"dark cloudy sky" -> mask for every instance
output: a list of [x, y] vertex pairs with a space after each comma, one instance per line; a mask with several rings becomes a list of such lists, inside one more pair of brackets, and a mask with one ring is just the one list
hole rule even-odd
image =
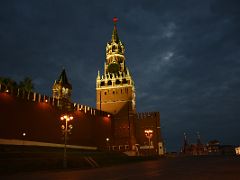
[[118, 31], [120, 38], [125, 45], [126, 53], [126, 61], [135, 81], [137, 97], [137, 108], [138, 112], [151, 111], [160, 111], [163, 134], [169, 151], [179, 150], [183, 139], [183, 133], [186, 132], [191, 142], [196, 142], [196, 131], [200, 132], [203, 142], [214, 139], [218, 139], [224, 144], [239, 144], [240, 135], [239, 131], [240, 123], [240, 0], [232, 0], [125, 0], [112, 1], [100, 0], [40, 0], [36, 1], [26, 0], [9, 0], [0, 2], [0, 76], [9, 77], [18, 81], [27, 76], [32, 77], [37, 91], [43, 94], [51, 95], [51, 87], [54, 81], [59, 75], [64, 66], [69, 79], [73, 86], [73, 101], [95, 107], [95, 89], [97, 70], [103, 71], [103, 66], [105, 59], [105, 44], [110, 40], [113, 27], [112, 19], [115, 15], [119, 18]]

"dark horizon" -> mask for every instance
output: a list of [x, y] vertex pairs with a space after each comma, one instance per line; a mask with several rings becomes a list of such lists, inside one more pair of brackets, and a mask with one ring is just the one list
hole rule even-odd
[[196, 133], [199, 132], [204, 143], [216, 139], [223, 144], [239, 145], [240, 111], [238, 110], [240, 101], [240, 38], [239, 34], [240, 26], [240, 2], [236, 0], [209, 0], [202, 2], [193, 2], [189, 0], [181, 1], [174, 0], [170, 2], [161, 1], [151, 2], [142, 0], [129, 2], [124, 0], [120, 2], [110, 1], [72, 1], [68, 3], [64, 1], [52, 1], [46, 0], [33, 2], [28, 0], [20, 1], [13, 0], [0, 2], [0, 77], [10, 77], [18, 82], [27, 76], [32, 77], [36, 91], [42, 94], [51, 95], [51, 89], [54, 82], [59, 76], [63, 67], [66, 69], [67, 77], [73, 88], [72, 101], [95, 108], [95, 90], [96, 80], [98, 69], [102, 72], [105, 60], [105, 44], [110, 40], [113, 28], [112, 18], [116, 16], [119, 20], [117, 25], [119, 37], [125, 46], [126, 56], [126, 63], [135, 81], [136, 93], [137, 112], [146, 112], [159, 111], [161, 118], [161, 128], [167, 147], [167, 151], [179, 151], [183, 141], [183, 133], [186, 132], [191, 143], [195, 143], [197, 139]]

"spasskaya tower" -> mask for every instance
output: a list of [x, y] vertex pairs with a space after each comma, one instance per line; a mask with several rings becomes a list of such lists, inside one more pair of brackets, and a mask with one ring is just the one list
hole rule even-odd
[[111, 40], [107, 43], [106, 48], [106, 58], [104, 66], [104, 71], [102, 75], [98, 70], [96, 82], [96, 105], [97, 109], [108, 112], [114, 115], [113, 130], [114, 128], [114, 138], [115, 144], [124, 144], [131, 149], [134, 144], [135, 146], [135, 137], [134, 133], [135, 131], [134, 122], [136, 115], [136, 102], [134, 81], [133, 80], [129, 70], [126, 65], [125, 48], [118, 35], [117, 28], [117, 18], [113, 18], [114, 25]]

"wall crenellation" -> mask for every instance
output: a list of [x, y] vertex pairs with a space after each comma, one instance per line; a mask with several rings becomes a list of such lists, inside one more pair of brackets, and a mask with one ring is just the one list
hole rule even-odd
[[[60, 103], [61, 100], [54, 98], [50, 96], [43, 95], [37, 92], [25, 91], [19, 88], [15, 89], [16, 88], [11, 88], [5, 85], [0, 83], [0, 92], [5, 93], [7, 93], [11, 95], [19, 98], [24, 99], [28, 101], [47, 103], [51, 105], [52, 106], [58, 107]], [[75, 111], [81, 111], [85, 113], [85, 114], [98, 115], [103, 116], [107, 116], [110, 114], [107, 112], [98, 110], [89, 106], [83, 105], [76, 103], [72, 103], [74, 108], [72, 109]]]
[[159, 112], [139, 112], [141, 113], [137, 113], [138, 120], [139, 119], [152, 118], [159, 117]]

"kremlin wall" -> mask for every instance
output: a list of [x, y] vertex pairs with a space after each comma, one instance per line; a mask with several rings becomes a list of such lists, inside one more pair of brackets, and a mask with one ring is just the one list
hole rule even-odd
[[82, 149], [123, 151], [130, 155], [140, 155], [153, 154], [164, 155], [163, 139], [161, 135], [160, 116], [160, 112], [149, 112], [137, 113], [136, 106], [136, 95], [134, 82], [130, 72], [126, 65], [125, 58], [125, 48], [118, 36], [116, 23], [118, 19], [114, 18], [114, 26], [111, 40], [107, 43], [106, 50], [106, 58], [103, 75], [99, 70], [96, 80], [96, 108], [93, 108], [75, 103], [71, 101], [72, 86], [68, 81], [67, 75], [65, 70], [62, 71], [58, 79], [53, 83], [52, 92], [52, 97], [50, 97], [33, 92], [26, 92], [20, 89], [11, 89], [3, 84], [0, 84], [0, 112], [1, 116], [0, 123], [0, 144], [7, 144], [14, 141], [19, 145], [33, 144], [41, 146], [44, 145], [48, 146], [63, 147], [64, 138], [62, 129], [63, 123], [59, 118], [64, 115], [72, 115], [74, 120], [68, 121], [72, 128], [68, 131], [67, 144], [70, 146]]
[[[0, 139], [10, 139], [23, 140], [61, 144], [63, 143], [63, 134], [61, 130], [62, 123], [60, 119], [61, 115], [68, 113], [72, 115], [74, 119], [70, 123], [74, 126], [68, 140], [68, 144], [91, 147], [97, 147], [102, 148], [106, 145], [105, 138], [111, 136], [111, 117], [107, 117], [109, 113], [104, 112], [82, 105], [76, 104], [72, 104], [72, 110], [59, 108], [60, 100], [49, 97], [36, 93], [22, 91], [19, 89], [9, 89], [5, 85], [0, 85], [0, 115], [1, 113]], [[26, 136], [22, 136], [24, 132]]]

